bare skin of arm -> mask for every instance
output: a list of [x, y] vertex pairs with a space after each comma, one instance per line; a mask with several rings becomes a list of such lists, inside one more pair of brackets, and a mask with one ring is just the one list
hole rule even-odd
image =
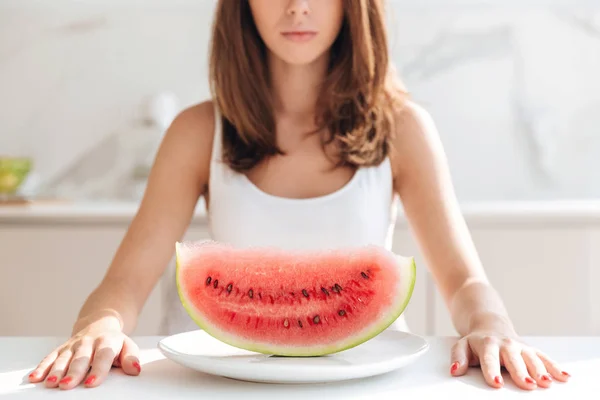
[[208, 180], [210, 152], [212, 143], [212, 107], [208, 102], [195, 108], [184, 111], [174, 122], [166, 134], [156, 157], [155, 163], [149, 177], [146, 191], [137, 214], [133, 220], [100, 286], [90, 296], [80, 312], [80, 318], [74, 330], [91, 315], [95, 315], [104, 310], [111, 310], [117, 313], [124, 333], [129, 334], [135, 327], [138, 316], [149, 295], [167, 266], [173, 255], [175, 241], [181, 238], [188, 226], [198, 200], [203, 193]]
[[451, 313], [453, 322], [459, 334], [464, 335], [470, 332], [479, 319], [493, 314], [505, 319], [510, 324], [506, 311], [500, 299], [490, 286], [460, 209], [454, 190], [445, 154], [435, 126], [428, 114], [416, 105], [410, 104], [399, 120], [400, 132], [395, 140], [396, 162], [395, 186], [401, 198], [411, 228], [416, 237], [434, 280]]
[[516, 385], [524, 389], [533, 389], [537, 386], [548, 387], [551, 383], [548, 374], [557, 380], [564, 381], [568, 378], [550, 358], [536, 349], [530, 348], [520, 341], [501, 299], [489, 282], [460, 209], [453, 186], [445, 153], [435, 125], [429, 114], [418, 105], [408, 103], [406, 108], [399, 113], [397, 130], [398, 134], [394, 138], [392, 158], [394, 171], [394, 185], [402, 201], [406, 216], [436, 285], [448, 308], [455, 328], [462, 338], [453, 348], [451, 356], [451, 373], [456, 376], [464, 374], [470, 365], [480, 365], [487, 383], [494, 387], [501, 387], [503, 382], [499, 368], [505, 365]]
[[39, 382], [46, 379], [46, 386], [67, 389], [77, 386], [86, 376], [92, 355], [91, 371], [87, 375], [86, 386], [96, 386], [104, 380], [113, 363], [121, 365], [125, 373], [136, 375], [140, 372], [137, 347], [127, 336], [133, 331], [144, 304], [172, 258], [176, 242], [183, 236], [193, 215], [198, 200], [204, 193], [208, 181], [214, 122], [212, 103], [206, 102], [183, 111], [174, 121], [165, 136], [156, 157], [142, 202], [102, 281], [86, 300], [73, 327], [72, 338], [46, 357], [30, 377], [31, 382]]

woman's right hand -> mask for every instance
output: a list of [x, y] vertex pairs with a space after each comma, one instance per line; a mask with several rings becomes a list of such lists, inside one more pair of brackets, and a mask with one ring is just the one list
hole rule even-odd
[[29, 376], [29, 382], [38, 383], [43, 381], [46, 387], [51, 388], [71, 389], [82, 383], [87, 387], [96, 387], [104, 381], [113, 366], [120, 367], [128, 375], [139, 375], [141, 371], [139, 360], [139, 349], [132, 339], [125, 335], [113, 321], [100, 320], [83, 328], [66, 342], [46, 356]]

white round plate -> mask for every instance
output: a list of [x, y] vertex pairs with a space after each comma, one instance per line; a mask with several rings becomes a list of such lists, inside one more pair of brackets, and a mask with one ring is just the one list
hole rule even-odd
[[261, 354], [232, 347], [212, 337], [202, 330], [173, 335], [162, 339], [158, 345], [161, 352], [168, 358], [184, 366], [206, 373], [246, 381], [273, 383], [317, 383], [346, 380], [367, 377], [386, 373], [408, 365], [426, 352], [429, 346], [425, 339], [419, 336], [401, 331], [387, 330], [365, 343], [342, 352], [320, 357], [280, 357]]

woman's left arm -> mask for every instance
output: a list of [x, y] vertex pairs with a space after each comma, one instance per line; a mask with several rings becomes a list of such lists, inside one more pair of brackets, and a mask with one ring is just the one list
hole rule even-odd
[[560, 370], [557, 364], [543, 353], [524, 344], [517, 335], [501, 299], [489, 282], [460, 209], [454, 190], [445, 153], [435, 125], [429, 114], [419, 106], [409, 102], [398, 117], [391, 158], [393, 162], [395, 189], [401, 198], [406, 217], [433, 278], [450, 312], [454, 326], [462, 337], [452, 349], [450, 368], [452, 374], [456, 376], [465, 374], [469, 366], [480, 365], [485, 379], [491, 387], [502, 387], [501, 365], [507, 369], [516, 385], [523, 389], [551, 386], [552, 378], [565, 382], [570, 375]]

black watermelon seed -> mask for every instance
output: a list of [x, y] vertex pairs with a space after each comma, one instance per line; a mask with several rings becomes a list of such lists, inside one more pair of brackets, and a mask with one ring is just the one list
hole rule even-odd
[[361, 275], [364, 279], [368, 279], [369, 278], [367, 274], [365, 272], [361, 272]]
[[303, 325], [301, 321], [299, 319], [298, 321], [299, 327], [302, 328], [303, 328]]
[[320, 321], [320, 317], [317, 315], [313, 318], [313, 322], [316, 324], [318, 324]]
[[226, 289], [228, 293], [231, 293], [232, 289], [233, 289], [232, 284], [229, 284]]
[[303, 289], [302, 292], [303, 295], [308, 298], [309, 296], [308, 291], [307, 293], [306, 289]]
[[218, 279], [216, 279], [215, 281], [214, 279], [213, 287], [216, 288], [218, 287]]
[[342, 292], [342, 287], [338, 284], [336, 283], [334, 287], [335, 290], [338, 294], [341, 290]]
[[207, 286], [210, 285], [212, 278], [209, 276], [206, 280], [206, 284]]
[[346, 312], [343, 310], [339, 310], [338, 313], [339, 316], [342, 316], [346, 315]]
[[326, 296], [329, 296], [329, 293], [326, 288], [322, 287], [321, 289]]
[[251, 298], [253, 298], [253, 291], [251, 288], [248, 292], [248, 296]]

